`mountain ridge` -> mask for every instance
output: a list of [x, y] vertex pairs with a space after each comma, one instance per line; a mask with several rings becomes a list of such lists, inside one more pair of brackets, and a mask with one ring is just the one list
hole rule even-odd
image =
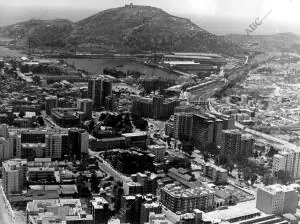
[[38, 23], [36, 19], [32, 25], [32, 20], [0, 28], [0, 33], [15, 39], [18, 46], [25, 46], [29, 44], [34, 48], [50, 48], [54, 49], [58, 48], [90, 52], [120, 52], [129, 53], [152, 52], [171, 52], [175, 51], [190, 52], [203, 52], [224, 54], [231, 55], [241, 52], [240, 47], [234, 43], [233, 39], [226, 36], [217, 36], [205, 30], [198, 26], [189, 19], [172, 15], [159, 8], [149, 6], [131, 5], [126, 5], [121, 7], [104, 10], [75, 23], [65, 19], [49, 20], [41, 20]]

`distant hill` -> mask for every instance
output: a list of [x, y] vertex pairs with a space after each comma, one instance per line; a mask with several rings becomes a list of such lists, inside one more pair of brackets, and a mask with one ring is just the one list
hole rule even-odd
[[207, 52], [227, 54], [233, 54], [239, 52], [239, 46], [223, 37], [214, 35], [202, 29], [193, 23], [188, 19], [173, 16], [160, 9], [148, 6], [144, 6], [126, 5], [128, 6], [105, 10], [76, 23], [65, 20], [52, 20], [45, 21], [39, 20], [29, 21], [2, 28], [0, 30], [0, 35], [10, 37], [17, 40], [17, 45], [24, 46], [28, 42], [35, 47], [66, 48], [70, 49], [75, 48], [86, 51], [103, 52], [147, 52], [151, 51], [162, 52], [180, 51], [187, 52]]
[[278, 33], [280, 34], [268, 35], [240, 35], [236, 34], [226, 35], [225, 37], [229, 40], [239, 45], [244, 48], [249, 48], [262, 51], [284, 52], [288, 51], [293, 52], [300, 52], [300, 38], [299, 36], [292, 33]]
[[65, 47], [67, 43], [66, 40], [70, 35], [74, 28], [74, 24], [71, 21], [62, 19], [58, 19], [54, 20], [31, 20], [0, 28], [0, 35], [9, 38], [13, 38], [18, 46], [26, 46], [30, 44], [32, 48], [39, 47], [49, 47], [49, 48], [53, 47], [57, 48], [61, 47]]

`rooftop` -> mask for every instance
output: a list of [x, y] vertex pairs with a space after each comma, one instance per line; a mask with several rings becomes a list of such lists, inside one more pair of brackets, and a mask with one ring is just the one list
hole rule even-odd
[[127, 137], [131, 137], [146, 136], [147, 134], [147, 132], [135, 132], [133, 133], [128, 133], [122, 134], [122, 136]]
[[198, 197], [200, 196], [209, 194], [213, 194], [213, 191], [207, 188], [201, 187], [190, 188], [186, 188], [181, 185], [177, 183], [173, 183], [167, 185], [162, 188], [164, 190], [168, 193], [175, 197]]
[[261, 189], [269, 193], [274, 194], [278, 193], [279, 192], [284, 192], [295, 191], [293, 187], [289, 185], [290, 186], [287, 186], [279, 184], [273, 184], [275, 185], [266, 186], [259, 189]]
[[95, 197], [91, 202], [94, 208], [97, 209], [102, 209], [104, 208], [104, 204], [108, 204], [108, 203], [104, 198], [100, 197]]
[[17, 168], [23, 165], [26, 165], [27, 164], [27, 160], [25, 159], [12, 159], [10, 160], [9, 160], [2, 162], [3, 167], [7, 172], [10, 171], [15, 171], [19, 169]]

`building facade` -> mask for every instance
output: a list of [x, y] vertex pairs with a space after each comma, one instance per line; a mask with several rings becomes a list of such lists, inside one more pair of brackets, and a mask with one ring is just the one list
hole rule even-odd
[[2, 166], [3, 188], [6, 195], [17, 193], [21, 193], [25, 186], [27, 167], [27, 160], [21, 159], [12, 159], [4, 162], [2, 162]]
[[258, 189], [257, 194], [257, 198], [256, 205], [257, 209], [258, 209], [268, 214], [274, 214], [279, 215], [287, 213], [292, 213], [292, 214], [296, 213], [296, 211], [298, 204], [299, 198], [298, 193], [295, 189], [290, 186], [286, 186], [278, 184], [273, 185], [260, 188]]
[[188, 188], [184, 188], [182, 185], [175, 183], [169, 184], [161, 188], [161, 203], [173, 212], [179, 212], [184, 213], [191, 212], [195, 209], [199, 209], [202, 211], [207, 211], [211, 210], [214, 206], [214, 193], [210, 189], [206, 189], [202, 187]]

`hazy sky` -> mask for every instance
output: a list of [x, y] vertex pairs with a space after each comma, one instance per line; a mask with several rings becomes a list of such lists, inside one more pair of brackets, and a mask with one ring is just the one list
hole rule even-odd
[[[269, 13], [263, 22], [265, 23], [286, 22], [293, 23], [299, 27], [300, 25], [300, 15], [299, 11], [300, 7], [300, 0], [130, 0], [132, 1], [124, 0], [0, 0], [0, 26], [1, 24], [1, 13], [3, 22], [5, 18], [13, 18], [21, 15], [20, 10], [13, 13], [11, 13], [5, 8], [13, 8], [26, 9], [27, 13], [29, 8], [39, 8], [41, 11], [34, 16], [42, 15], [44, 10], [48, 10], [47, 17], [54, 17], [56, 12], [58, 17], [62, 17], [64, 15], [63, 10], [72, 10], [77, 13], [66, 13], [66, 18], [73, 20], [80, 19], [91, 14], [104, 9], [122, 6], [131, 2], [134, 4], [144, 5], [148, 5], [161, 8], [170, 13], [176, 15], [194, 18], [210, 17], [215, 19], [227, 17], [232, 19], [237, 23], [245, 19], [250, 22], [254, 21], [258, 17], [262, 18]], [[60, 13], [56, 10], [61, 10]]]
[[283, 20], [291, 21], [296, 20], [300, 23], [300, 14], [299, 12], [300, 0], [130, 0], [132, 1], [124, 0], [0, 0], [4, 5], [17, 6], [49, 7], [66, 8], [64, 7], [95, 9], [102, 9], [121, 6], [130, 2], [137, 4], [148, 5], [160, 7], [170, 12], [175, 13], [209, 15], [214, 16], [253, 17], [261, 15], [262, 16], [272, 9], [272, 13], [269, 15], [270, 19]]

